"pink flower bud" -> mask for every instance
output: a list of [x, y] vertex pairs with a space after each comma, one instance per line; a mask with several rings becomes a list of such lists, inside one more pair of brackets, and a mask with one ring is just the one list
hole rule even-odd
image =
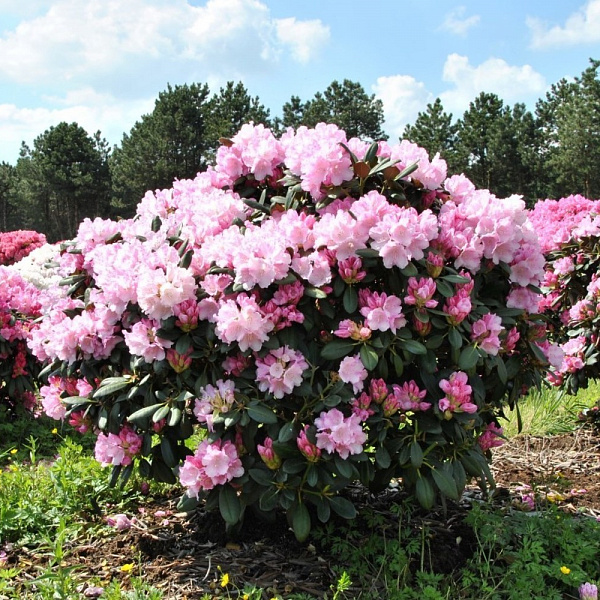
[[264, 445], [257, 445], [257, 449], [260, 456], [263, 461], [269, 469], [274, 470], [278, 469], [281, 465], [282, 461], [273, 448], [273, 440], [267, 436], [264, 441]]

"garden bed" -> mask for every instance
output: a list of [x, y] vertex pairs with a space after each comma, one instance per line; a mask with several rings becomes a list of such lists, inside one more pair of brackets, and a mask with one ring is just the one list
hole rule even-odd
[[[425, 567], [436, 573], [447, 574], [462, 568], [478, 546], [473, 531], [464, 521], [473, 503], [483, 502], [481, 491], [474, 485], [468, 488], [460, 503], [448, 503], [446, 510], [409, 512], [402, 488], [391, 488], [375, 497], [358, 487], [347, 491], [359, 508], [359, 517], [349, 526], [347, 521], [333, 522], [309, 542], [298, 543], [283, 516], [268, 524], [248, 517], [237, 538], [226, 537], [223, 522], [218, 514], [199, 511], [190, 516], [176, 513], [177, 497], [156, 497], [137, 515], [131, 528], [123, 531], [105, 531], [104, 535], [66, 545], [62, 567], [73, 567], [76, 580], [84, 582], [96, 577], [105, 582], [118, 578], [126, 589], [132, 577], [141, 577], [146, 583], [163, 591], [165, 598], [176, 600], [199, 598], [204, 592], [213, 596], [236, 597], [244, 585], [255, 585], [271, 597], [302, 593], [321, 598], [337, 581], [344, 566], [343, 557], [336, 553], [336, 541], [343, 537], [359, 552], [375, 534], [391, 540], [398, 539], [399, 521], [407, 539], [423, 536], [427, 559]], [[520, 500], [529, 485], [536, 498], [536, 511], [552, 503], [579, 518], [600, 518], [600, 436], [587, 427], [571, 433], [544, 437], [524, 435], [516, 436], [494, 451], [493, 469], [498, 486], [491, 500], [499, 510], [520, 511], [527, 508]], [[8, 566], [18, 566], [20, 584], [29, 583], [40, 575], [48, 560], [48, 551], [20, 548], [8, 553]], [[355, 593], [369, 583], [355, 581]], [[409, 568], [416, 571], [421, 565], [412, 563]], [[226, 573], [228, 584], [222, 585]]]

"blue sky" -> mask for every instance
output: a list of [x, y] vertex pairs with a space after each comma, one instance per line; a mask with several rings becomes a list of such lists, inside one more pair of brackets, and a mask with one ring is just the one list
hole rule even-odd
[[118, 144], [142, 114], [151, 112], [158, 93], [170, 85], [205, 81], [214, 93], [229, 80], [240, 81], [276, 115], [293, 94], [305, 101], [337, 79], [359, 81], [368, 92], [384, 101], [386, 132], [394, 139], [439, 95], [447, 112], [458, 118], [481, 91], [497, 93], [509, 106], [522, 101], [531, 109], [559, 79], [576, 77], [589, 66], [589, 58], [600, 58], [600, 0], [83, 0], [0, 0], [0, 159], [15, 165], [22, 140], [31, 146], [36, 137], [60, 121], [76, 122], [92, 134], [99, 129], [111, 144]]

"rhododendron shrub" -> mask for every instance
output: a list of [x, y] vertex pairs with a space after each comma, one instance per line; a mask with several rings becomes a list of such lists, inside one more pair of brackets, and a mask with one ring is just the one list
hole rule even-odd
[[36, 379], [41, 370], [41, 364], [28, 349], [27, 342], [30, 332], [36, 327], [35, 320], [40, 316], [41, 304], [40, 291], [20, 276], [16, 271], [8, 267], [0, 266], [0, 402], [14, 417], [18, 411], [18, 407], [22, 407], [31, 412], [36, 406]]
[[564, 360], [561, 366], [550, 374], [549, 381], [575, 394], [580, 387], [586, 387], [590, 378], [598, 378], [600, 353], [598, 347], [600, 328], [600, 231], [600, 201], [593, 201], [580, 196], [571, 196], [558, 200], [546, 200], [537, 203], [531, 212], [530, 219], [539, 232], [547, 258], [547, 264], [543, 284], [544, 296], [539, 308], [549, 320], [552, 339], [558, 343], [564, 353]]
[[16, 230], [18, 231], [0, 232], [0, 265], [11, 265], [18, 262], [29, 254], [35, 249], [40, 247], [46, 244], [46, 238], [44, 234], [28, 230]]
[[[297, 537], [306, 538], [313, 518], [326, 522], [332, 512], [350, 518], [356, 511], [341, 491], [357, 480], [377, 492], [398, 477], [425, 507], [444, 497], [457, 498], [471, 476], [491, 482], [486, 452], [501, 441], [497, 418], [531, 386], [537, 384], [553, 355], [534, 310], [545, 260], [520, 198], [498, 199], [461, 176], [447, 178], [445, 162], [409, 142], [364, 144], [331, 124], [288, 131], [278, 139], [262, 126], [247, 125], [219, 149], [215, 165], [192, 180], [175, 182], [172, 189], [146, 193], [132, 221], [85, 220], [60, 262], [70, 292], [50, 306], [29, 344], [41, 360], [48, 360], [54, 383], [42, 392], [64, 408], [62, 417], [98, 431], [97, 457], [126, 478], [136, 463], [144, 476], [184, 485], [188, 502], [205, 500], [208, 507], [217, 507], [231, 528], [250, 510], [268, 514], [279, 508], [285, 510]], [[197, 428], [206, 434], [194, 452], [184, 444]], [[74, 394], [73, 379], [85, 382]]]

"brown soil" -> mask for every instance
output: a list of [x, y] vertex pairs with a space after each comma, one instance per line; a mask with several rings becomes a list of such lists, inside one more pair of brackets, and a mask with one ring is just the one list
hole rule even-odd
[[[199, 510], [191, 516], [175, 513], [177, 499], [157, 498], [138, 515], [132, 528], [126, 531], [104, 530], [103, 536], [68, 546], [63, 566], [73, 566], [78, 581], [86, 582], [95, 575], [105, 582], [117, 577], [126, 589], [130, 577], [141, 576], [147, 582], [163, 590], [165, 599], [180, 600], [200, 598], [204, 592], [216, 597], [239, 597], [235, 589], [242, 589], [246, 583], [265, 589], [265, 598], [303, 592], [321, 598], [340, 575], [333, 568], [343, 566], [343, 557], [333, 555], [327, 544], [316, 540], [301, 544], [296, 541], [283, 517], [268, 524], [248, 517], [237, 539], [227, 539], [220, 515]], [[586, 513], [600, 518], [600, 436], [588, 427], [569, 434], [546, 437], [518, 436], [494, 451], [493, 470], [497, 486], [494, 497], [517, 508], [526, 508], [520, 500], [529, 485], [536, 498], [537, 508], [547, 502], [554, 502], [566, 511]], [[448, 573], [462, 566], [472, 554], [476, 544], [472, 530], [463, 522], [473, 498], [482, 497], [476, 486], [470, 486], [459, 504], [448, 504], [446, 512], [439, 509], [412, 515], [410, 525], [416, 532], [427, 526], [430, 547], [435, 547], [436, 562], [430, 565], [435, 572]], [[355, 522], [353, 543], [359, 547], [376, 531], [394, 539], [398, 529], [398, 513], [395, 509], [406, 498], [400, 489], [390, 489], [375, 498], [357, 487], [349, 492], [359, 509], [359, 516]], [[40, 565], [48, 565], [48, 554], [23, 548], [8, 553], [8, 566], [19, 566], [21, 581], [31, 580], [40, 574]], [[368, 503], [378, 516], [376, 530], [365, 518], [359, 507]], [[227, 572], [230, 582], [226, 589], [221, 588], [221, 578]], [[156, 510], [169, 512], [166, 516], [156, 516]]]

